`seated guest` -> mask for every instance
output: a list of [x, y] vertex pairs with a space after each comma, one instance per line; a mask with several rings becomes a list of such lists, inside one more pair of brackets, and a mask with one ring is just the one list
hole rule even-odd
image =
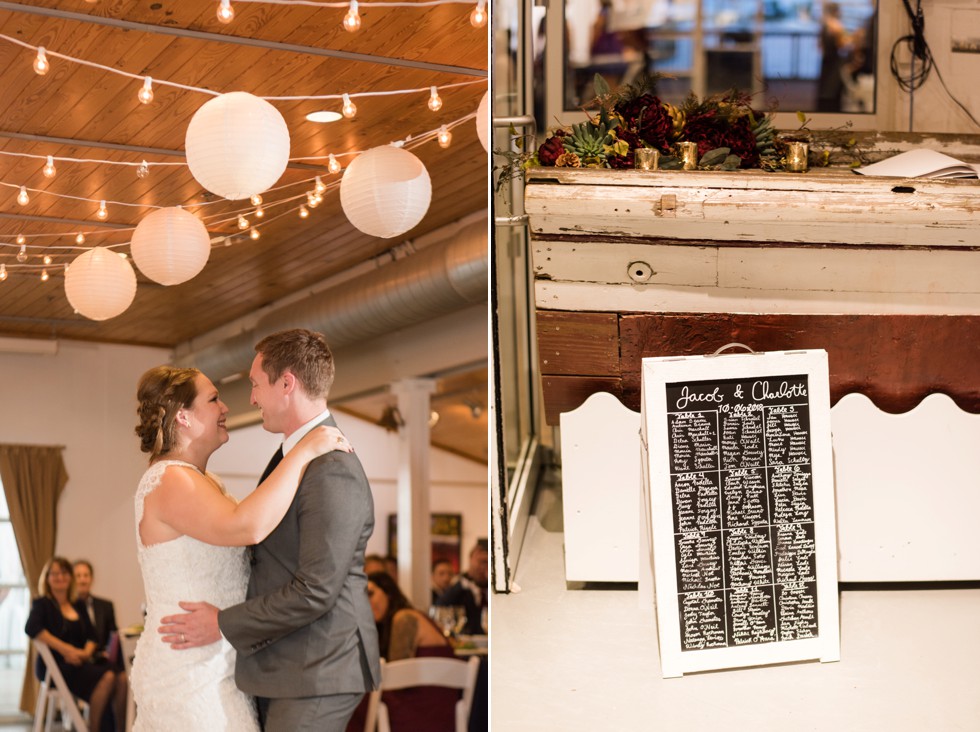
[[414, 608], [401, 591], [394, 579], [385, 572], [369, 574], [367, 590], [378, 631], [380, 655], [388, 661], [421, 656], [437, 656], [454, 657], [452, 647], [439, 628], [426, 615]]
[[389, 554], [384, 557], [385, 567], [385, 571], [393, 578], [397, 581], [398, 577], [398, 567], [397, 558], [394, 556]]
[[[439, 657], [454, 658], [453, 649], [438, 627], [426, 615], [415, 609], [401, 591], [395, 581], [386, 573], [375, 573], [368, 576], [368, 595], [378, 631], [380, 652], [388, 662], [415, 657]], [[421, 729], [430, 732], [453, 732], [455, 728], [455, 706], [460, 697], [459, 690], [442, 687], [418, 687], [382, 693], [382, 699], [387, 706], [392, 732], [416, 732]]]
[[114, 611], [114, 604], [109, 600], [91, 595], [91, 589], [94, 578], [94, 571], [92, 565], [88, 560], [82, 559], [74, 561], [73, 570], [77, 599], [84, 604], [90, 621], [95, 631], [97, 647], [96, 655], [105, 655], [111, 634], [118, 631]]
[[[388, 573], [381, 571], [368, 574], [367, 592], [378, 631], [380, 655], [388, 661], [427, 656], [454, 658], [453, 649], [438, 627], [426, 616], [414, 608]], [[388, 708], [392, 732], [455, 732], [455, 706], [460, 697], [458, 690], [442, 687], [419, 687], [382, 693], [382, 699]], [[347, 726], [347, 732], [364, 732], [368, 698], [366, 694]]]
[[[96, 643], [95, 632], [84, 605], [76, 599], [72, 564], [67, 559], [55, 557], [46, 563], [39, 579], [38, 588], [39, 597], [33, 601], [25, 629], [26, 634], [47, 644], [69, 689], [73, 694], [89, 703], [90, 729], [100, 731], [107, 707], [111, 703], [121, 730], [125, 716], [126, 694], [126, 674], [116, 674], [105, 660], [95, 658]], [[36, 672], [39, 679], [43, 679], [44, 669], [42, 658], [38, 657]]]
[[364, 571], [366, 575], [387, 571], [387, 566], [384, 557], [378, 554], [370, 554], [365, 557], [364, 564]]
[[469, 565], [466, 573], [462, 574], [452, 586], [441, 595], [436, 604], [443, 606], [462, 606], [466, 609], [467, 622], [463, 632], [467, 634], [484, 634], [482, 623], [482, 615], [488, 604], [488, 549], [486, 539], [480, 539], [469, 554]]
[[438, 559], [433, 562], [431, 574], [431, 604], [435, 605], [443, 593], [449, 588], [452, 583], [454, 573], [452, 563], [446, 559]]

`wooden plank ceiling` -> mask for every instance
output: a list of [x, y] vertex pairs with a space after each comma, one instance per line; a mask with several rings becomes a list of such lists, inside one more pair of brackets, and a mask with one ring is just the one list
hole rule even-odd
[[[235, 17], [227, 26], [216, 19], [217, 0], [35, 0], [0, 3], [0, 80], [0, 260], [8, 275], [0, 284], [0, 337], [57, 338], [170, 347], [230, 322], [276, 300], [382, 255], [400, 242], [426, 233], [487, 206], [487, 159], [471, 118], [452, 129], [452, 144], [444, 150], [433, 140], [411, 148], [427, 167], [433, 184], [432, 203], [422, 222], [399, 239], [378, 239], [359, 232], [344, 217], [337, 188], [341, 175], [327, 172], [325, 155], [336, 154], [345, 165], [349, 154], [428, 132], [474, 113], [487, 87], [487, 29], [469, 25], [470, 4], [448, 4], [429, 7], [360, 7], [361, 30], [350, 34], [340, 25], [346, 9], [260, 2], [234, 2]], [[279, 182], [264, 195], [265, 216], [259, 221], [248, 201], [228, 202], [202, 189], [184, 164], [185, 130], [195, 111], [212, 96], [162, 84], [159, 80], [221, 92], [247, 91], [262, 98], [405, 90], [474, 82], [440, 90], [443, 106], [437, 113], [427, 109], [428, 92], [355, 98], [357, 117], [326, 124], [308, 122], [304, 115], [322, 109], [340, 111], [340, 100], [272, 101], [287, 123], [291, 139], [291, 162]], [[64, 266], [89, 247], [111, 245], [126, 253], [133, 228], [153, 207], [182, 205], [202, 218], [215, 242], [206, 268], [190, 282], [166, 288], [139, 274], [136, 299], [122, 315], [97, 323], [74, 312], [64, 293]], [[156, 80], [150, 104], [138, 102], [139, 80], [60, 58], [55, 53]], [[298, 217], [299, 196], [312, 188], [316, 174], [331, 188], [306, 220]], [[42, 76], [33, 72], [34, 51], [15, 42], [46, 48], [51, 71]], [[257, 241], [237, 229], [237, 216], [243, 213], [261, 234]], [[53, 178], [43, 176], [44, 156], [54, 156], [57, 171]], [[17, 235], [25, 235], [27, 261], [18, 261]], [[16, 202], [20, 185], [31, 192], [28, 205]], [[106, 200], [108, 220], [95, 217], [100, 200]], [[135, 164], [149, 163], [149, 175], [139, 178]], [[485, 419], [480, 450], [486, 461]], [[86, 233], [84, 245], [74, 242], [78, 232]]]

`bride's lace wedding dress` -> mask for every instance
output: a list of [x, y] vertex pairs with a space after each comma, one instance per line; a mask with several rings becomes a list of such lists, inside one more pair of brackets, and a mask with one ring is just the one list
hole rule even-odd
[[166, 468], [172, 465], [181, 465], [197, 471], [195, 466], [179, 461], [160, 461], [150, 466], [140, 481], [135, 500], [135, 510], [138, 557], [142, 572], [147, 608], [144, 631], [138, 642], [130, 682], [137, 708], [134, 732], [193, 732], [197, 730], [241, 732], [259, 731], [253, 699], [236, 688], [234, 679], [235, 651], [225, 639], [201, 648], [174, 650], [162, 641], [157, 629], [163, 616], [183, 612], [178, 605], [179, 601], [206, 601], [222, 609], [244, 601], [249, 574], [245, 548], [212, 546], [187, 536], [149, 546], [143, 544], [139, 532], [145, 497], [157, 487]]

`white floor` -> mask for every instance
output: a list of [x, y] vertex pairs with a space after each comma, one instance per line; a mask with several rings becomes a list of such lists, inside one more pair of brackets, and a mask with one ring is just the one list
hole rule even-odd
[[816, 662], [705, 673], [665, 680], [661, 678], [653, 610], [639, 610], [635, 588], [625, 585], [599, 589], [567, 588], [564, 579], [559, 478], [555, 477], [539, 491], [515, 579], [520, 591], [492, 597], [491, 729], [497, 732], [593, 732], [611, 730], [709, 730], [794, 732], [807, 730], [951, 732], [980, 730], [980, 589], [848, 591], [841, 594], [841, 662], [824, 664]]

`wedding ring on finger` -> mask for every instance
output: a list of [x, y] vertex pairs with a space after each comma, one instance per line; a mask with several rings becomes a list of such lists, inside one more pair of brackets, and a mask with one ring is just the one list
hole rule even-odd
[[183, 633], [182, 633], [180, 634], [179, 635], [179, 641], [182, 645], [185, 641], [185, 637]]

